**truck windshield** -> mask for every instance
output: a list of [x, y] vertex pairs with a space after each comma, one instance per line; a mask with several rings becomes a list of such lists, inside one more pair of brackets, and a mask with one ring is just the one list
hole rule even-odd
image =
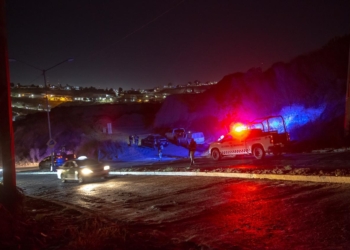
[[185, 132], [184, 129], [177, 129], [173, 132], [178, 133], [184, 133]]

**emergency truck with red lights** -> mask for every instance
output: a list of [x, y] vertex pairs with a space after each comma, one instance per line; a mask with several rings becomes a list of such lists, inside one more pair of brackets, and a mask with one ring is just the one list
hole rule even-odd
[[224, 136], [223, 136], [217, 141], [210, 144], [209, 151], [210, 156], [215, 160], [219, 160], [223, 157], [229, 156], [230, 157], [234, 157], [237, 155], [252, 155], [257, 159], [263, 159], [267, 153], [271, 153], [275, 155], [279, 155], [284, 152], [290, 140], [289, 134], [286, 130], [285, 122], [282, 116], [271, 116], [257, 119], [245, 125], [241, 124], [236, 124], [232, 127], [231, 132]]

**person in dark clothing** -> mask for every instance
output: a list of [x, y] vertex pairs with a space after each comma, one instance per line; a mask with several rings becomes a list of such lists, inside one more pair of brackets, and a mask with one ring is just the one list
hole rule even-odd
[[189, 145], [189, 150], [190, 164], [191, 166], [195, 164], [194, 160], [194, 156], [196, 149], [197, 145], [193, 138], [192, 138]]
[[131, 146], [133, 143], [133, 138], [134, 140], [133, 135], [129, 135], [129, 145]]
[[164, 147], [162, 143], [158, 142], [157, 141], [157, 145], [159, 160], [163, 159], [162, 158], [162, 151]]
[[139, 139], [138, 135], [135, 135], [134, 138], [134, 142], [137, 147], [139, 144]]

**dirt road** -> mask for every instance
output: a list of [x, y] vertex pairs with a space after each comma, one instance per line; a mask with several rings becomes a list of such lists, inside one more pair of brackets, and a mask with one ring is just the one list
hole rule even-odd
[[17, 185], [23, 188], [26, 194], [71, 204], [103, 215], [128, 227], [135, 237], [147, 238], [149, 244], [144, 249], [347, 249], [350, 244], [350, 186], [343, 184], [326, 184], [256, 180], [254, 181], [211, 177], [117, 176], [106, 181], [100, 181], [79, 185], [75, 183], [62, 183], [53, 175], [21, 173], [17, 176]]

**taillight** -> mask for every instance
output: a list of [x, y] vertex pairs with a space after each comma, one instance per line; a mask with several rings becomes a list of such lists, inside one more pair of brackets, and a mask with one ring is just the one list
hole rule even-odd
[[270, 143], [273, 144], [274, 143], [273, 138], [272, 134], [271, 136], [270, 134]]

